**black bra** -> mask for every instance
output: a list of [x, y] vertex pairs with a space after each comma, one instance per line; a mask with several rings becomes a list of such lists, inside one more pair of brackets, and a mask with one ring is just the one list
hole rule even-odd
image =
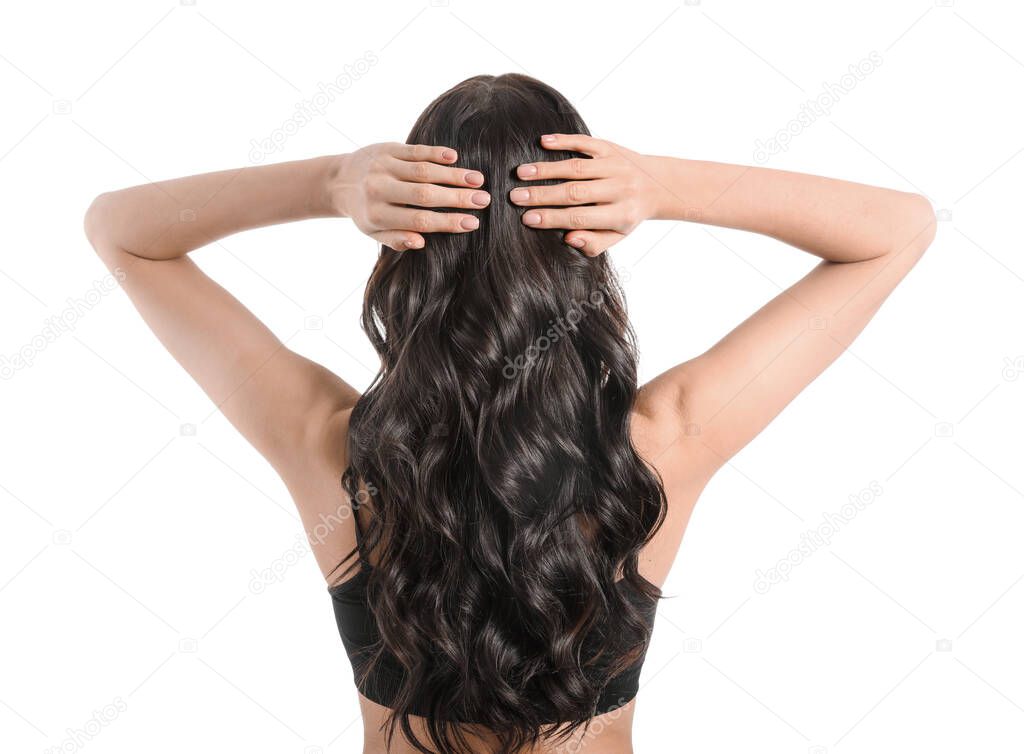
[[[366, 598], [366, 581], [370, 567], [364, 562], [356, 575], [329, 589], [340, 635], [357, 680], [381, 637]], [[404, 671], [392, 654], [385, 652], [363, 681], [356, 685], [361, 694], [370, 700], [385, 707], [392, 707], [403, 681]], [[610, 680], [598, 700], [596, 715], [606, 714], [628, 703], [637, 695], [644, 656], [641, 656], [632, 666]], [[413, 703], [412, 714], [428, 717], [429, 700], [417, 699]], [[649, 601], [644, 606], [644, 614], [649, 626], [653, 627], [657, 601]], [[553, 719], [550, 723], [561, 722]]]
[[[373, 567], [362, 557], [360, 567], [355, 576], [329, 588], [339, 633], [352, 666], [359, 692], [368, 699], [385, 707], [391, 707], [403, 683], [404, 671], [397, 659], [390, 653], [385, 651], [367, 676], [360, 682], [361, 672], [370, 659], [381, 637], [367, 599], [366, 588], [368, 576]], [[595, 715], [605, 714], [630, 702], [637, 695], [644, 654], [634, 664], [610, 680], [598, 700]], [[644, 599], [640, 606], [649, 628], [653, 628], [657, 601]], [[414, 699], [411, 714], [423, 717], [429, 717], [430, 699]], [[467, 723], [475, 722], [470, 720], [456, 720]], [[560, 720], [548, 720], [553, 724]]]

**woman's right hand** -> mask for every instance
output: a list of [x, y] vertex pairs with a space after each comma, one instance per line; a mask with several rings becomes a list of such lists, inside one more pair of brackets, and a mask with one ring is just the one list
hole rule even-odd
[[459, 159], [456, 150], [439, 146], [382, 143], [368, 146], [339, 158], [328, 184], [329, 202], [335, 212], [351, 218], [362, 232], [381, 243], [398, 251], [423, 248], [426, 243], [422, 234], [435, 232], [458, 233], [470, 232], [480, 226], [478, 219], [469, 213], [432, 211], [428, 208], [459, 208], [482, 209], [490, 204], [490, 194], [480, 189], [485, 179], [481, 172], [450, 166]]
[[597, 256], [632, 232], [641, 222], [658, 216], [666, 188], [654, 175], [658, 158], [642, 155], [607, 141], [581, 134], [550, 134], [540, 137], [544, 149], [573, 151], [588, 155], [591, 159], [579, 158], [550, 162], [541, 161], [518, 166], [517, 175], [522, 181], [556, 179], [565, 181], [555, 185], [520, 187], [509, 192], [511, 201], [521, 207], [537, 207], [524, 213], [523, 222], [530, 227], [566, 229], [565, 242], [588, 256]]

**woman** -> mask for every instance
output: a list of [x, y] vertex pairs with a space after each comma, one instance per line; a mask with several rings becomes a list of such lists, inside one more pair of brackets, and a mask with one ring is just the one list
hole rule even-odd
[[[449, 90], [426, 109], [405, 144], [378, 144], [343, 155], [189, 177], [100, 195], [85, 216], [88, 238], [162, 342], [281, 476], [294, 498], [328, 587], [360, 692], [366, 752], [546, 752], [585, 747], [593, 754], [628, 752], [638, 679], [660, 593], [698, 496], [717, 469], [752, 439], [850, 343], [929, 246], [935, 230], [932, 208], [921, 196], [808, 175], [639, 154], [591, 136], [574, 108], [553, 89], [524, 75], [476, 76]], [[614, 273], [603, 252], [648, 219], [687, 220], [766, 234], [821, 258], [822, 263], [704, 352], [637, 388], [635, 348]], [[366, 290], [362, 323], [381, 359], [381, 372], [363, 396], [322, 367], [290, 351], [232, 296], [202, 273], [187, 253], [240, 230], [314, 217], [347, 217], [383, 246]]]

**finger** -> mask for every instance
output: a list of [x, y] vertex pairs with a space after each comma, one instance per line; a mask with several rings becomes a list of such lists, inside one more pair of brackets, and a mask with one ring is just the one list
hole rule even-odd
[[541, 137], [541, 146], [546, 149], [574, 151], [584, 153], [596, 158], [606, 156], [610, 152], [607, 142], [585, 134], [546, 134]]
[[619, 196], [609, 181], [603, 180], [567, 182], [556, 185], [521, 187], [512, 190], [509, 195], [512, 202], [520, 206], [569, 206], [613, 201]]
[[457, 151], [448, 147], [417, 144], [395, 144], [391, 154], [400, 160], [416, 162], [424, 161], [442, 164], [454, 163], [458, 157]]
[[626, 225], [618, 216], [618, 213], [611, 210], [606, 206], [563, 209], [544, 208], [540, 209], [532, 209], [523, 214], [522, 222], [530, 227], [537, 228], [556, 228], [570, 230], [618, 230]]
[[573, 231], [565, 235], [565, 243], [591, 257], [600, 255], [613, 245], [622, 240], [625, 236], [617, 231]]
[[423, 237], [415, 233], [400, 231], [382, 231], [370, 234], [370, 236], [382, 244], [396, 251], [404, 251], [412, 249], [420, 249], [424, 247], [425, 243]]
[[486, 206], [490, 203], [491, 197], [486, 191], [467, 189], [459, 189], [424, 183], [396, 182], [391, 193], [385, 200], [397, 204], [406, 204], [424, 207], [445, 207], [479, 209]]
[[462, 233], [474, 230], [479, 227], [479, 219], [469, 214], [433, 212], [428, 210], [406, 208], [391, 206], [382, 212], [380, 219], [380, 223], [384, 228], [411, 231], [417, 233], [430, 233], [437, 232]]
[[484, 184], [484, 176], [478, 171], [443, 166], [424, 161], [414, 162], [395, 160], [391, 165], [394, 176], [401, 180], [418, 183], [429, 183], [476, 188]]
[[603, 168], [600, 161], [586, 158], [574, 158], [560, 161], [528, 163], [518, 166], [517, 175], [520, 179], [527, 180], [558, 179], [589, 179], [607, 177], [601, 174]]

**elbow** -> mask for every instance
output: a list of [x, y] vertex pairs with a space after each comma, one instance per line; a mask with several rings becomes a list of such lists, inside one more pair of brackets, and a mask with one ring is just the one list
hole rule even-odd
[[108, 193], [104, 193], [97, 196], [92, 202], [86, 211], [83, 220], [83, 231], [90, 244], [98, 256], [106, 262], [113, 255], [118, 251], [118, 245], [112, 234], [112, 196]]
[[937, 224], [935, 211], [931, 203], [925, 196], [918, 194], [908, 194], [902, 224], [906, 231], [899, 235], [900, 240], [893, 251], [898, 254], [909, 252], [917, 256], [922, 255], [928, 248], [935, 237]]
[[86, 211], [83, 220], [83, 229], [86, 237], [94, 249], [98, 249], [101, 244], [106, 224], [104, 220], [105, 208], [108, 202], [107, 198], [108, 194], [99, 194], [92, 202]]

